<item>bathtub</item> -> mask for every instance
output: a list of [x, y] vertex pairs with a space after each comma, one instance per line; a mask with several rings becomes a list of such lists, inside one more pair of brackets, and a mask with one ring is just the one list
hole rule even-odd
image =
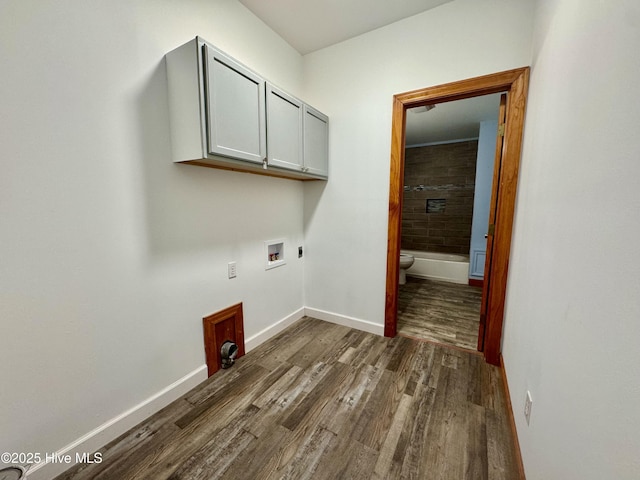
[[469, 255], [451, 254], [432, 252], [409, 250], [402, 250], [401, 254], [408, 254], [414, 256], [415, 260], [414, 264], [406, 271], [407, 275], [424, 278], [462, 284], [468, 284], [469, 274]]

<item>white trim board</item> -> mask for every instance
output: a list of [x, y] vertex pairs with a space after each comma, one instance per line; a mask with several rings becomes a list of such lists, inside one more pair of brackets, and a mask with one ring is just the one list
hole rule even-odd
[[301, 308], [272, 325], [253, 335], [245, 340], [245, 352], [247, 353], [266, 341], [273, 337], [297, 321], [304, 317], [306, 308], [302, 307]]
[[27, 476], [29, 480], [50, 480], [75, 465], [75, 453], [94, 452], [163, 408], [183, 395], [202, 382], [207, 379], [207, 365], [202, 365], [173, 383], [135, 406], [111, 419], [57, 451], [58, 456], [71, 455], [74, 463], [51, 463], [42, 462], [29, 469]]
[[322, 320], [341, 325], [382, 336], [384, 335], [384, 325], [378, 324], [368, 321], [344, 315], [308, 307], [305, 307], [305, 315]]

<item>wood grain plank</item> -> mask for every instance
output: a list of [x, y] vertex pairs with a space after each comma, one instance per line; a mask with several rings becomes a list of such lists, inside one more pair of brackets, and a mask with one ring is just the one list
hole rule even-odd
[[388, 427], [389, 419], [385, 419], [379, 414], [382, 408], [386, 406], [389, 401], [388, 397], [393, 390], [393, 382], [394, 380], [392, 372], [385, 369], [376, 387], [372, 392], [357, 423], [354, 428], [354, 438], [358, 441], [370, 447], [375, 448], [376, 443]]
[[241, 396], [254, 387], [259, 380], [267, 376], [270, 372], [258, 366], [254, 366], [242, 375], [229, 382], [224, 382], [224, 386], [219, 390], [217, 395], [211, 397], [190, 409], [185, 415], [176, 420], [175, 424], [181, 428], [185, 428], [194, 421], [201, 419], [203, 414], [212, 408], [219, 410], [234, 402], [237, 397]]
[[263, 408], [276, 401], [281, 395], [300, 375], [304, 370], [295, 364], [279, 378], [259, 396], [253, 401], [253, 405]]
[[[407, 415], [407, 419], [416, 419], [411, 422], [407, 421], [398, 441], [392, 461], [400, 466], [400, 478], [419, 478], [420, 468], [421, 462], [425, 455], [427, 441], [425, 433], [427, 429], [431, 414], [431, 410], [435, 399], [435, 389], [431, 388], [426, 385], [421, 383], [418, 387], [414, 396], [414, 400]], [[432, 442], [438, 439], [428, 439], [428, 442]]]
[[332, 354], [338, 354], [333, 352], [337, 344], [345, 349], [347, 348], [348, 344], [344, 342], [340, 343], [340, 340], [346, 336], [350, 329], [344, 326], [332, 324], [324, 333], [321, 337], [317, 336], [309, 339], [310, 340], [299, 349], [293, 352], [285, 361], [302, 368], [306, 368], [316, 363], [325, 357], [330, 358]]
[[302, 371], [295, 381], [282, 390], [278, 396], [275, 396], [264, 405], [261, 410], [252, 421], [248, 422], [245, 428], [258, 437], [262, 436], [265, 431], [280, 423], [282, 419], [298, 406], [308, 393], [312, 391], [330, 370], [329, 366], [323, 363], [318, 363], [312, 368], [306, 371]]
[[485, 417], [485, 409], [479, 405], [471, 404], [466, 410], [466, 429], [467, 439], [464, 451], [465, 462], [464, 469], [464, 478], [482, 480], [487, 480], [489, 476], [488, 471], [487, 438], [487, 433]]
[[333, 401], [328, 411], [330, 414], [320, 422], [323, 426], [334, 433], [338, 434], [346, 422], [349, 417], [353, 416], [360, 405], [361, 400], [366, 401], [368, 397], [367, 390], [371, 388], [372, 381], [377, 383], [381, 370], [377, 369], [369, 365], [364, 365], [358, 369], [354, 370], [350, 377], [350, 381], [345, 382], [342, 389], [338, 393], [336, 397]]
[[210, 478], [212, 472], [224, 472], [239, 454], [257, 439], [242, 428], [244, 423], [258, 412], [258, 407], [250, 405], [240, 415], [235, 417], [233, 422], [226, 425], [217, 435], [207, 442], [176, 468], [168, 478], [172, 480], [187, 478], [191, 480], [202, 480]]
[[370, 422], [362, 432], [358, 439], [362, 444], [379, 452], [392, 425], [394, 416], [404, 395], [405, 390], [411, 376], [411, 368], [416, 350], [417, 344], [407, 339], [399, 338], [395, 342], [397, 346], [385, 371], [393, 372], [391, 385], [377, 386], [374, 395], [374, 399], [377, 395], [377, 391], [381, 393], [379, 400], [371, 405], [370, 409], [374, 408], [377, 413], [375, 420]]
[[269, 478], [269, 472], [265, 469], [265, 465], [269, 465], [274, 459], [278, 457], [278, 453], [282, 446], [292, 434], [289, 430], [283, 427], [277, 425], [266, 431], [264, 435], [260, 437], [260, 441], [253, 442], [234, 459], [224, 473], [224, 478], [233, 479], [252, 479], [256, 480]]
[[279, 348], [267, 347], [257, 352], [258, 357], [256, 359], [263, 368], [275, 369], [290, 358], [294, 358], [316, 339], [323, 326], [315, 321], [305, 318], [303, 327], [293, 335], [283, 332], [278, 343]]
[[[282, 371], [269, 372], [254, 365], [241, 382], [235, 382], [222, 392], [218, 402], [207, 403], [194, 408], [175, 423], [182, 428], [174, 437], [172, 441], [162, 445], [151, 454], [139, 459], [139, 463], [136, 467], [132, 478], [165, 478], [172, 473], [184, 460], [192, 455], [205, 443], [231, 423], [243, 412], [267, 385], [270, 385], [275, 377], [279, 377], [284, 371], [287, 366], [282, 366]], [[199, 412], [199, 416], [194, 416], [195, 411]]]
[[394, 454], [396, 450], [400, 437], [403, 431], [405, 422], [410, 406], [414, 400], [412, 396], [404, 394], [396, 410], [386, 437], [382, 446], [374, 468], [375, 475], [380, 478], [385, 478], [392, 468]]
[[456, 380], [457, 370], [444, 367], [441, 371], [429, 420], [424, 433], [425, 437], [434, 439], [434, 441], [426, 442], [423, 458], [419, 462], [418, 476], [425, 479], [428, 474], [434, 478], [439, 478], [443, 480], [463, 478], [463, 464], [460, 460], [464, 458], [464, 444], [459, 435], [463, 423], [454, 398], [448, 398], [456, 395]]
[[314, 417], [318, 415], [322, 410], [332, 399], [332, 395], [338, 388], [347, 375], [349, 371], [347, 367], [340, 363], [336, 363], [318, 384], [280, 424], [290, 430], [296, 429], [303, 423], [308, 422]]
[[375, 365], [383, 351], [387, 348], [388, 344], [383, 338], [373, 335], [367, 335], [358, 347], [354, 351], [347, 363], [352, 366], [357, 367], [362, 364], [366, 364]]
[[343, 477], [342, 478], [353, 480], [368, 480], [371, 478], [378, 454], [378, 452], [374, 449], [356, 442], [357, 443], [351, 445], [349, 449], [350, 459], [346, 466]]
[[281, 447], [277, 455], [272, 458], [258, 474], [258, 478], [288, 480], [309, 479], [314, 478], [321, 458], [324, 452], [335, 437], [333, 433], [317, 425], [309, 434], [299, 432], [290, 436], [290, 443]]

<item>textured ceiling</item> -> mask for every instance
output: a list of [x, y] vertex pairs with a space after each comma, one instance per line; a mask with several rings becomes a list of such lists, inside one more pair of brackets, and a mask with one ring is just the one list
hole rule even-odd
[[443, 142], [460, 139], [477, 137], [479, 132], [479, 125], [480, 121], [498, 118], [499, 102], [500, 94], [495, 94], [439, 104], [432, 110], [415, 113], [410, 109], [406, 116], [406, 146], [438, 142]]
[[286, 41], [302, 54], [306, 54], [428, 10], [453, 0], [238, 0]]

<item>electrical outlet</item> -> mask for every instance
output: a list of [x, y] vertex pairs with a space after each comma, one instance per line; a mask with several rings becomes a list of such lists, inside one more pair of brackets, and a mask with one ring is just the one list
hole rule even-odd
[[531, 411], [532, 405], [532, 399], [530, 391], [527, 391], [526, 396], [524, 411], [525, 418], [527, 423], [528, 426], [530, 422]]
[[228, 278], [231, 279], [237, 277], [236, 262], [229, 262], [228, 265]]

